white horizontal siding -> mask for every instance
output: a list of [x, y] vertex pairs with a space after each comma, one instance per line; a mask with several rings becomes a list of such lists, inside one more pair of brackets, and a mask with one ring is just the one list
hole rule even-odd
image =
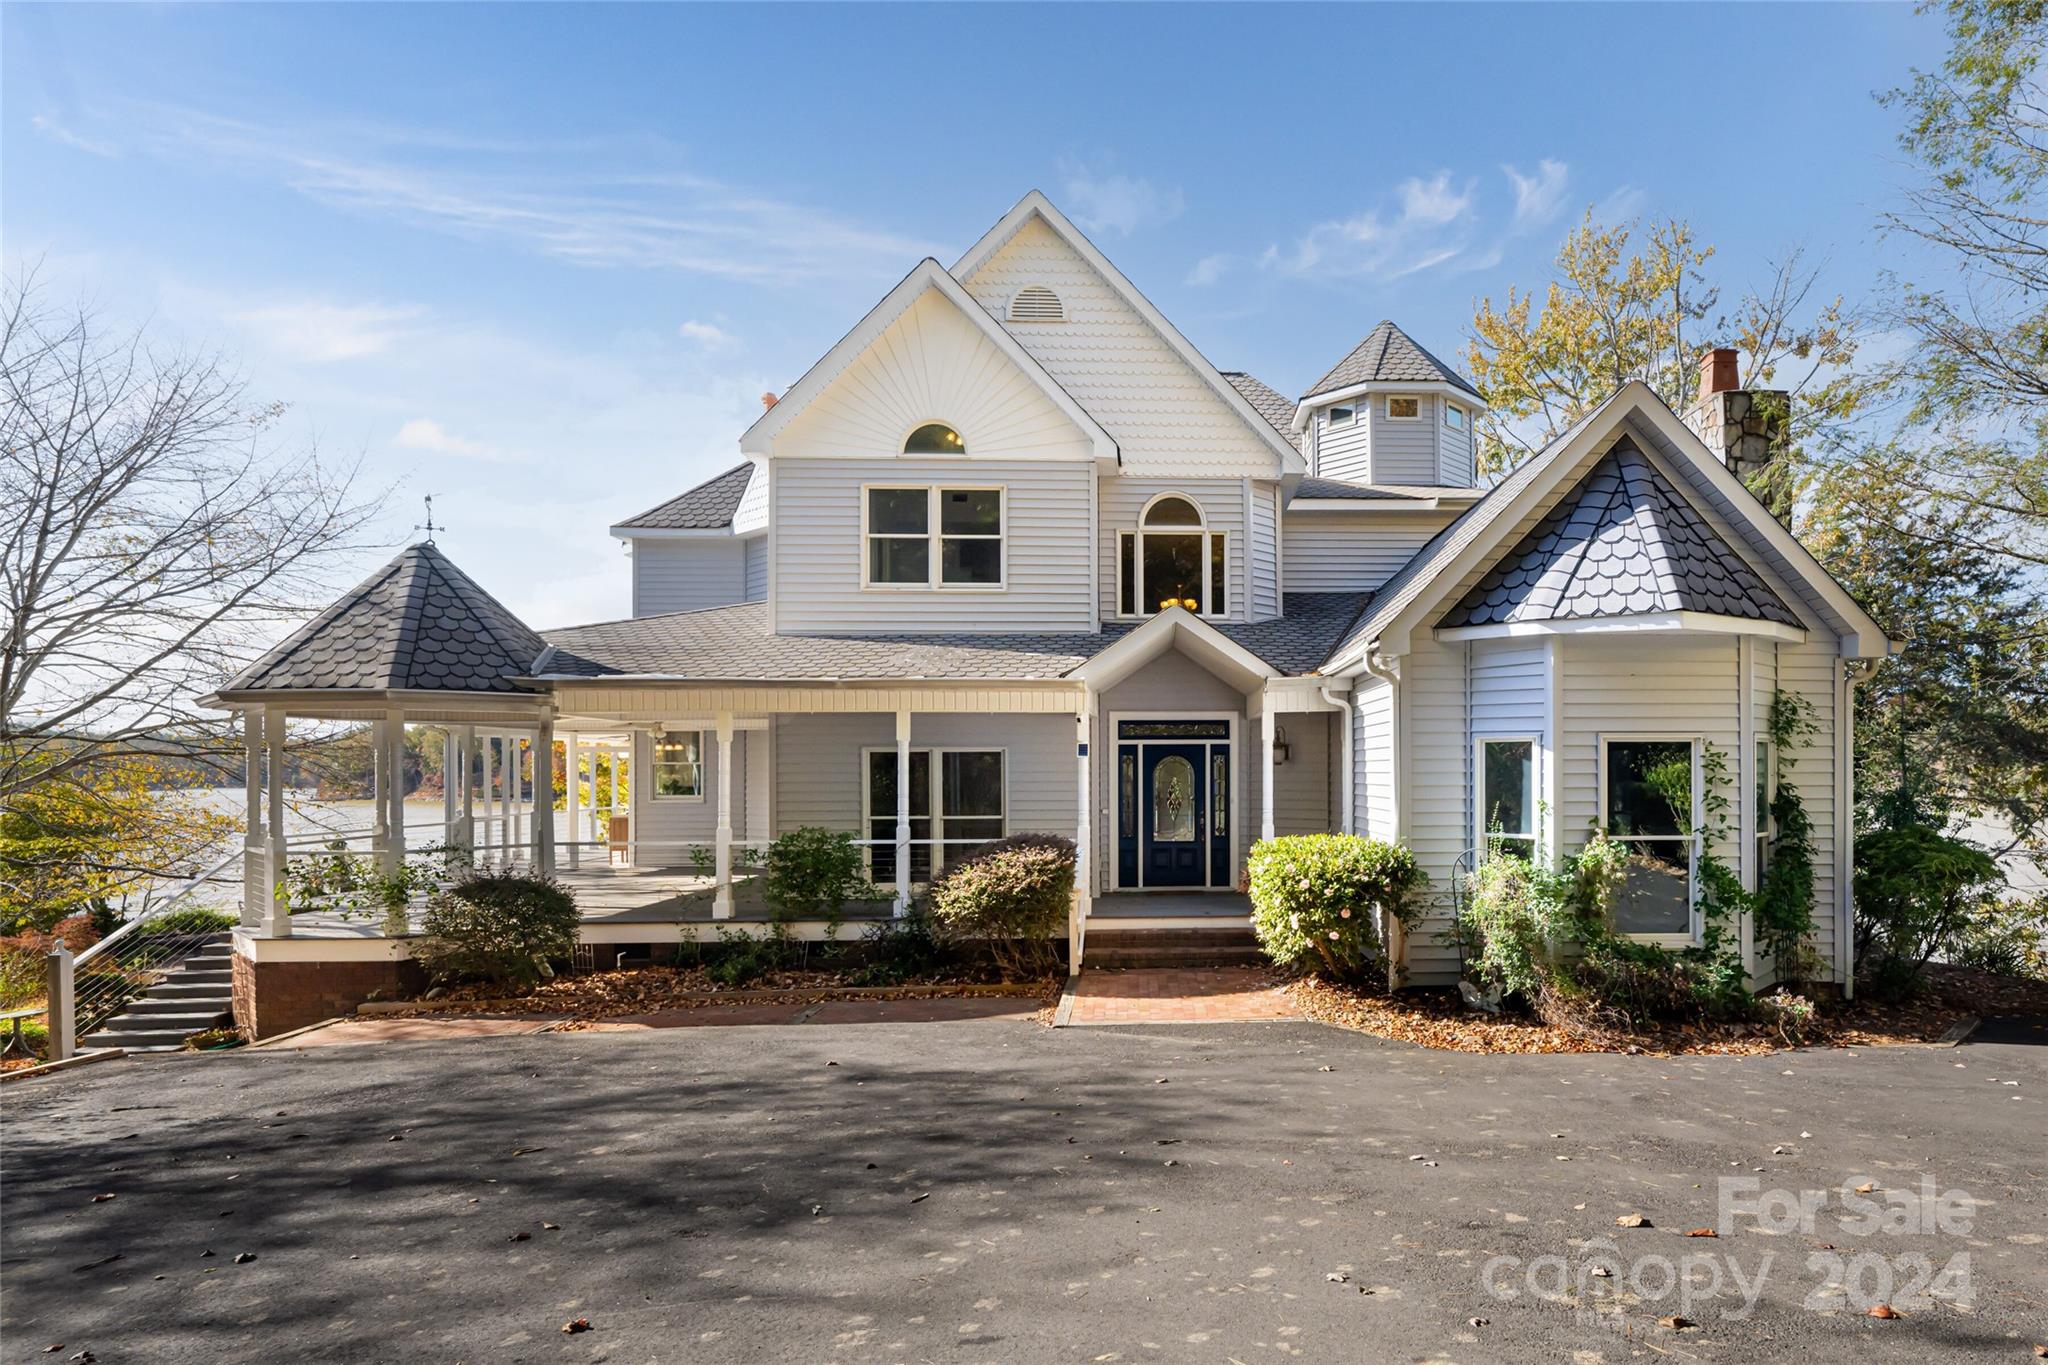
[[1471, 844], [1467, 815], [1465, 649], [1419, 639], [1413, 652], [1401, 660], [1400, 697], [1405, 788], [1402, 794], [1404, 839], [1431, 880], [1424, 895], [1424, 913], [1409, 933], [1406, 959], [1409, 985], [1440, 985], [1455, 982], [1459, 972], [1458, 954], [1445, 937], [1453, 919], [1452, 878], [1459, 857]]
[[745, 558], [744, 565], [745, 602], [765, 601], [768, 594], [768, 539], [764, 534], [748, 538], [743, 542]]
[[632, 575], [632, 614], [637, 617], [731, 605], [750, 599], [744, 543], [727, 537], [709, 538], [637, 538], [631, 541]]
[[1396, 827], [1395, 776], [1393, 767], [1394, 735], [1394, 690], [1386, 681], [1361, 674], [1355, 695], [1353, 794], [1356, 832], [1380, 840], [1392, 840]]
[[1370, 455], [1370, 422], [1359, 410], [1360, 401], [1369, 403], [1371, 399], [1353, 400], [1354, 420], [1339, 428], [1329, 425], [1329, 409], [1325, 408], [1316, 412], [1312, 420], [1315, 437], [1315, 475], [1322, 477], [1360, 483], [1370, 482], [1372, 478]]
[[1284, 578], [1288, 592], [1362, 592], [1376, 589], [1401, 568], [1432, 537], [1453, 519], [1454, 514], [1338, 512], [1290, 511], [1284, 521]]
[[[779, 631], [822, 633], [901, 632], [1086, 632], [1092, 625], [1087, 539], [1094, 472], [1090, 464], [909, 457], [888, 460], [777, 460], [775, 557], [776, 619]], [[1007, 586], [1002, 590], [862, 588], [861, 496], [865, 484], [1005, 487]]]
[[[652, 738], [645, 731], [636, 735], [629, 779], [634, 786], [631, 797], [639, 863], [648, 866], [690, 866], [689, 847], [708, 847], [715, 841], [717, 818], [718, 744], [715, 732], [707, 726], [703, 733], [703, 798], [655, 797], [652, 790]], [[735, 761], [732, 802], [736, 837], [755, 837], [766, 831], [748, 831], [745, 822], [748, 763], [744, 762], [748, 734], [734, 735]]]
[[1476, 487], [1474, 424], [1477, 419], [1477, 410], [1469, 405], [1459, 404], [1466, 414], [1464, 429], [1456, 429], [1443, 422], [1448, 402], [1439, 405], [1438, 418], [1441, 428], [1441, 484], [1465, 487]]
[[1388, 394], [1376, 393], [1359, 401], [1370, 404], [1371, 481], [1388, 484], [1426, 485], [1439, 483], [1435, 440], [1441, 419], [1435, 395], [1419, 394], [1420, 414], [1417, 419], [1389, 419], [1386, 415]]
[[1778, 645], [1776, 686], [1809, 701], [1816, 730], [1807, 746], [1790, 755], [1795, 762], [1787, 775], [1800, 796], [1813, 830], [1815, 946], [1822, 962], [1832, 968], [1841, 945], [1840, 922], [1849, 889], [1838, 876], [1837, 765], [1849, 760], [1835, 752], [1837, 681], [1844, 665], [1831, 642]]
[[1250, 489], [1250, 531], [1247, 566], [1251, 582], [1250, 620], [1272, 620], [1281, 615], [1280, 526], [1279, 490], [1277, 484], [1254, 482]]
[[1330, 806], [1331, 790], [1329, 776], [1336, 759], [1332, 736], [1333, 712], [1283, 713], [1275, 718], [1291, 751], [1286, 762], [1275, 767], [1275, 835], [1333, 833], [1340, 824]]

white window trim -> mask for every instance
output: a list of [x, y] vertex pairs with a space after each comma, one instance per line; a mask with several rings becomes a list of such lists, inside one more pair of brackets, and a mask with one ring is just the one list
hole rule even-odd
[[[1238, 593], [1227, 592], [1233, 549], [1231, 532], [1210, 529], [1206, 507], [1192, 494], [1168, 490], [1150, 497], [1139, 510], [1135, 526], [1118, 528], [1114, 545], [1114, 617], [1121, 620], [1147, 620], [1158, 613], [1142, 609], [1147, 596], [1143, 590], [1144, 569], [1143, 536], [1148, 533], [1144, 520], [1152, 507], [1164, 499], [1177, 498], [1194, 507], [1200, 522], [1194, 526], [1153, 528], [1149, 533], [1160, 535], [1198, 535], [1203, 538], [1204, 610], [1198, 615], [1207, 620], [1229, 619]], [[1123, 546], [1125, 536], [1133, 539], [1132, 565], [1139, 580], [1132, 598], [1139, 610], [1130, 613], [1123, 610], [1125, 580]], [[1224, 611], [1211, 610], [1219, 587], [1214, 581], [1212, 536], [1223, 537], [1223, 571], [1226, 602]]]
[[1469, 428], [1469, 419], [1466, 409], [1461, 405], [1447, 401], [1442, 404], [1444, 425], [1451, 429], [1463, 432]]
[[[1003, 593], [1008, 591], [1008, 517], [1010, 505], [1007, 484], [975, 483], [947, 483], [939, 484], [881, 482], [861, 484], [859, 495], [859, 559], [860, 589], [865, 592], [890, 592]], [[919, 538], [913, 533], [870, 532], [870, 496], [873, 491], [923, 491], [927, 496], [927, 531], [922, 535], [928, 542], [928, 576], [924, 582], [879, 582], [872, 580], [871, 540], [876, 536], [899, 539]], [[997, 492], [999, 499], [999, 522], [996, 536], [947, 534], [940, 529], [940, 499], [945, 492]], [[943, 542], [947, 540], [997, 540], [999, 549], [999, 580], [993, 584], [943, 582]]]
[[1692, 756], [1692, 809], [1688, 820], [1695, 826], [1692, 836], [1611, 836], [1616, 838], [1655, 840], [1669, 842], [1685, 838], [1688, 844], [1688, 892], [1690, 928], [1684, 933], [1642, 933], [1621, 935], [1639, 942], [1670, 948], [1696, 947], [1702, 942], [1699, 865], [1703, 832], [1697, 828], [1703, 804], [1703, 736], [1697, 733], [1671, 732], [1602, 732], [1598, 737], [1599, 792], [1598, 797], [1598, 827], [1605, 831], [1609, 808], [1609, 777], [1608, 748], [1611, 743], [1646, 742], [1689, 743]]
[[1487, 813], [1484, 808], [1485, 746], [1496, 743], [1528, 743], [1531, 747], [1531, 798], [1527, 815], [1530, 825], [1527, 831], [1502, 831], [1502, 838], [1529, 839], [1533, 851], [1541, 849], [1543, 838], [1537, 804], [1542, 800], [1543, 784], [1542, 766], [1544, 745], [1539, 733], [1483, 733], [1473, 738], [1472, 777], [1474, 812], [1474, 847], [1483, 856], [1494, 833], [1487, 826]]
[[[1326, 412], [1326, 427], [1334, 430], [1345, 429], [1356, 425], [1357, 409], [1355, 404], [1333, 404]], [[1336, 413], [1340, 407], [1348, 414], [1342, 421], [1337, 420]]]
[[[669, 729], [660, 735], [649, 735], [650, 747], [647, 778], [649, 800], [659, 803], [703, 804], [707, 799], [707, 792], [710, 785], [709, 776], [710, 756], [705, 743], [705, 730], [689, 726], [689, 728]], [[698, 791], [694, 794], [664, 794], [659, 789], [660, 764], [659, 751], [661, 744], [693, 733], [696, 738], [698, 777]]]
[[[1385, 397], [1383, 409], [1385, 420], [1405, 422], [1422, 420], [1424, 410], [1424, 397], [1418, 394], [1390, 394]], [[1411, 401], [1416, 404], [1416, 412], [1408, 416], [1397, 415], [1393, 410], [1393, 404], [1397, 399]]]
[[[929, 788], [932, 808], [925, 812], [911, 811], [911, 819], [928, 819], [931, 823], [933, 841], [945, 840], [944, 827], [941, 759], [948, 753], [995, 753], [1002, 759], [1001, 832], [996, 838], [1009, 837], [1009, 788], [1011, 765], [1007, 746], [969, 745], [911, 745], [910, 753], [925, 754], [927, 763], [933, 765]], [[869, 781], [873, 756], [887, 755], [893, 762], [899, 751], [894, 744], [862, 747], [860, 758], [859, 780], [861, 795], [861, 839], [870, 838], [874, 821], [880, 817], [893, 821], [895, 811], [877, 813], [872, 810], [872, 791]], [[939, 873], [946, 865], [944, 842], [934, 842], [931, 846], [933, 875]], [[873, 847], [864, 845], [862, 849], [871, 872]], [[988, 819], [997, 817], [975, 816], [958, 819]]]

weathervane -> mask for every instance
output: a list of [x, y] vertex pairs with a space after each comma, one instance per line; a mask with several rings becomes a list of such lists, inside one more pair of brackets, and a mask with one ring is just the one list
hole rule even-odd
[[424, 543], [430, 545], [434, 543], [434, 533], [438, 530], [449, 529], [444, 525], [437, 526], [433, 519], [433, 495], [429, 494], [424, 496], [426, 519], [423, 524], [416, 524], [412, 529], [425, 532]]

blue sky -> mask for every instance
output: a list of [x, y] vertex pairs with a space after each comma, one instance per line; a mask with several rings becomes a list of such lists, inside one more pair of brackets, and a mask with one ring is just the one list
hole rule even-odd
[[1798, 244], [1828, 262], [1828, 287], [1863, 298], [1888, 258], [1872, 224], [1907, 176], [1894, 151], [1895, 118], [1872, 98], [1942, 51], [1939, 22], [1902, 6], [939, 7], [415, 5], [9, 6], [0, 11], [0, 251], [10, 272], [34, 261], [50, 294], [236, 357], [258, 396], [290, 403], [287, 430], [397, 486], [385, 529], [397, 545], [433, 492], [446, 550], [536, 626], [626, 614], [626, 561], [604, 527], [729, 465], [763, 389], [782, 390], [925, 253], [949, 263], [1030, 187], [1044, 188], [1211, 359], [1297, 393], [1386, 315], [1449, 359], [1462, 349], [1475, 299], [1541, 280], [1561, 234], [1581, 216], [1682, 215], [1721, 250], [1715, 273], [1732, 292]]

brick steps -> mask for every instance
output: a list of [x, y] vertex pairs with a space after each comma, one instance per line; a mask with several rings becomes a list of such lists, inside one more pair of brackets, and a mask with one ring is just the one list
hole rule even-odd
[[1085, 966], [1091, 968], [1178, 968], [1263, 965], [1266, 961], [1248, 925], [1211, 928], [1162, 927], [1156, 928], [1090, 928], [1085, 941]]

